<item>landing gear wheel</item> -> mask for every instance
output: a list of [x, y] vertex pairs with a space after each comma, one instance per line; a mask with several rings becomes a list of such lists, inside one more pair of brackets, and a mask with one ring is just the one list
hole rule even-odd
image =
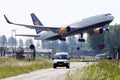
[[79, 42], [85, 42], [85, 39], [78, 39]]
[[106, 31], [110, 32], [109, 31], [109, 27], [105, 29], [107, 30]]
[[110, 26], [109, 28], [109, 24], [108, 24], [106, 25], [105, 26], [105, 30], [109, 32]]
[[85, 39], [83, 39], [83, 33], [80, 33], [78, 41], [81, 42], [85, 42]]
[[60, 37], [60, 41], [66, 41], [66, 38], [62, 37], [61, 39]]
[[65, 37], [64, 39], [63, 37], [63, 41], [66, 41]]

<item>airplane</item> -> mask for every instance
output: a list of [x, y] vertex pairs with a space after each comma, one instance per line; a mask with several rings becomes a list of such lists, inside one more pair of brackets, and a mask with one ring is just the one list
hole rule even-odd
[[113, 21], [114, 17], [115, 16], [111, 16], [113, 15], [109, 13], [97, 15], [87, 18], [84, 19], [78, 22], [71, 24], [60, 27], [52, 27], [44, 26], [42, 23], [37, 17], [34, 13], [31, 13], [31, 17], [33, 21], [34, 25], [30, 25], [22, 24], [14, 23], [8, 20], [8, 19], [5, 14], [4, 17], [6, 19], [7, 23], [15, 25], [23, 26], [27, 28], [34, 29], [35, 29], [37, 34], [35, 35], [28, 35], [20, 34], [16, 34], [16, 36], [21, 36], [34, 37], [35, 40], [58, 40], [58, 39], [62, 41], [66, 41], [66, 37], [75, 35], [79, 35], [79, 37], [78, 41], [81, 42], [85, 42], [85, 39], [83, 39], [83, 33], [90, 33], [91, 35], [95, 35], [95, 36], [103, 33], [103, 32], [105, 28], [108, 32], [109, 28], [109, 24]]

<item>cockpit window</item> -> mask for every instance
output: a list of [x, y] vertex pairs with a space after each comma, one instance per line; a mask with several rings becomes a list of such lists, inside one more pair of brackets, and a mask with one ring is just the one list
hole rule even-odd
[[112, 15], [109, 13], [107, 14], [105, 14], [105, 16]]

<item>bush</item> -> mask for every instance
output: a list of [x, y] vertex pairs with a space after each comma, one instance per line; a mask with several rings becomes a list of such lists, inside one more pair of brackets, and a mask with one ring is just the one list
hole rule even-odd
[[21, 60], [17, 60], [13, 58], [0, 58], [0, 79], [12, 76], [14, 76], [19, 74], [28, 73], [32, 71], [39, 70], [39, 69], [48, 68], [52, 67], [52, 61], [44, 58], [43, 60], [43, 58], [39, 58], [34, 61], [30, 61], [30, 62], [26, 60], [27, 59], [20, 61]]
[[120, 78], [120, 62], [113, 61], [103, 60], [99, 62], [99, 63], [91, 65], [92, 66], [85, 67], [82, 69], [76, 69], [74, 73], [68, 72], [66, 75], [65, 80], [119, 80]]

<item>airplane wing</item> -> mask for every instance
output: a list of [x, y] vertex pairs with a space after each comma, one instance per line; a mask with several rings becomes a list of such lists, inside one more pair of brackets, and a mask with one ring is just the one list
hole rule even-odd
[[[22, 24], [14, 23], [8, 20], [8, 18], [4, 15], [5, 20], [6, 18], [7, 23], [15, 25], [23, 26], [27, 28], [33, 29], [37, 29], [47, 31], [52, 31], [58, 33], [58, 29], [59, 31], [60, 27], [50, 27], [38, 25], [28, 25]], [[78, 27], [75, 27], [73, 28], [72, 29], [76, 28], [75, 29]]]
[[38, 25], [30, 25], [20, 24], [14, 23], [8, 20], [8, 18], [4, 15], [5, 20], [6, 18], [7, 23], [15, 25], [24, 26], [27, 28], [34, 29], [38, 29], [47, 31], [54, 30], [52, 31], [59, 29], [59, 27], [50, 27]]
[[39, 37], [41, 35], [33, 35], [21, 34], [17, 34], [14, 36], [20, 36], [31, 37]]

